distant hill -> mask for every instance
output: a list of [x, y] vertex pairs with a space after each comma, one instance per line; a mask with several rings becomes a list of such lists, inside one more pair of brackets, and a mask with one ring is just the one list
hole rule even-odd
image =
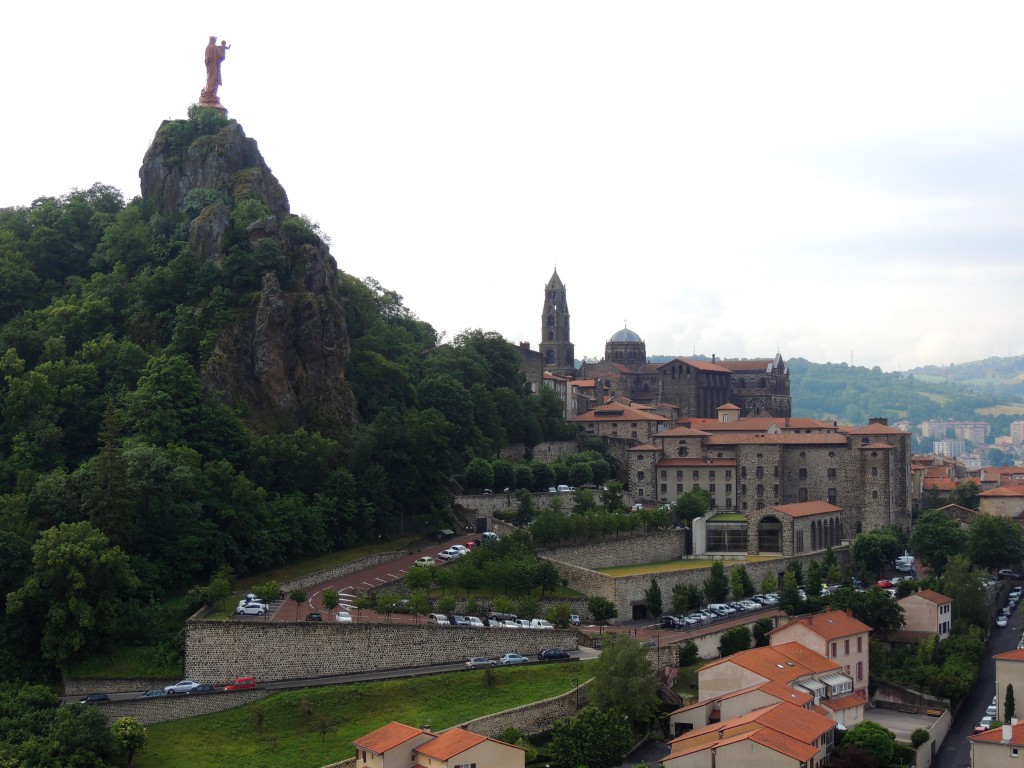
[[992, 357], [977, 361], [945, 366], [930, 365], [917, 368], [909, 372], [919, 379], [954, 382], [980, 392], [992, 392], [1017, 401], [1024, 400], [1024, 355], [1014, 357]]

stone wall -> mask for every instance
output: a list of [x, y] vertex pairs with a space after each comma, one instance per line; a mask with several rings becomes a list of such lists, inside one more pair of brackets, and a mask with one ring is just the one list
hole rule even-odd
[[529, 655], [549, 647], [576, 648], [576, 633], [572, 630], [471, 629], [403, 624], [344, 624], [293, 622], [223, 622], [189, 621], [186, 627], [185, 677], [203, 682], [222, 683], [244, 675], [253, 675], [260, 681], [321, 677], [371, 671], [453, 663], [475, 656], [497, 657], [509, 651]]
[[231, 692], [216, 692], [198, 695], [180, 695], [141, 700], [114, 701], [92, 705], [97, 707], [111, 723], [122, 717], [130, 716], [145, 725], [183, 719], [190, 717], [218, 712], [252, 703], [270, 695], [273, 691], [261, 689]]
[[120, 693], [142, 691], [161, 688], [178, 682], [181, 678], [168, 679], [146, 678], [66, 678], [63, 682], [64, 695], [72, 696], [89, 694], [95, 692]]
[[303, 588], [338, 578], [354, 572], [386, 563], [412, 553], [412, 550], [380, 553], [366, 557], [327, 569], [306, 575], [280, 584], [280, 588], [285, 591]]
[[542, 556], [553, 561], [593, 569], [657, 562], [666, 562], [680, 559], [685, 549], [685, 530], [669, 530], [644, 534], [622, 535], [616, 538], [574, 547], [565, 547], [543, 551]]

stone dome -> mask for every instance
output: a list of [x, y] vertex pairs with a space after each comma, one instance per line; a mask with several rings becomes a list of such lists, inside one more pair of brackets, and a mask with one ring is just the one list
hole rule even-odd
[[643, 342], [639, 335], [627, 328], [624, 328], [617, 332], [610, 338], [610, 342], [621, 343], [625, 342], [632, 343], [636, 343]]

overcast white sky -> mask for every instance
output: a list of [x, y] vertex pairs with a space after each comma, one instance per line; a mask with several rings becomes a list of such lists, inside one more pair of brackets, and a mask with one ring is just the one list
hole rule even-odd
[[100, 181], [137, 196], [140, 161], [162, 119], [183, 117], [204, 84], [203, 50], [211, 33], [230, 42], [220, 95], [288, 192], [292, 209], [321, 223], [341, 270], [400, 292], [410, 310], [449, 336], [477, 326], [538, 347], [544, 286], [555, 266], [567, 287], [576, 356], [601, 357], [606, 339], [626, 324], [646, 340], [648, 354], [798, 357], [894, 369], [1024, 353], [1020, 328], [1024, 262], [1024, 3], [880, 2], [494, 2], [184, 2], [20, 2], [5, 9], [5, 40], [0, 49], [4, 86], [0, 206], [23, 205]]

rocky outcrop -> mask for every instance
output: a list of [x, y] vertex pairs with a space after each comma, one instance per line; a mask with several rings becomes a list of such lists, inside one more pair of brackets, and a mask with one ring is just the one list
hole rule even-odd
[[[204, 260], [220, 268], [225, 287], [232, 285], [241, 308], [227, 325], [216, 330], [216, 342], [202, 363], [202, 379], [208, 394], [230, 405], [245, 404], [250, 423], [259, 430], [306, 428], [337, 435], [358, 418], [354, 398], [344, 375], [350, 351], [344, 312], [337, 294], [337, 265], [324, 242], [305, 221], [290, 214], [286, 193], [265, 163], [255, 144], [235, 121], [196, 121], [193, 116], [187, 121], [164, 121], [140, 169], [144, 205], [149, 211], [170, 217], [189, 216], [189, 248]], [[253, 295], [236, 272], [262, 270], [271, 262], [272, 266], [252, 278]]]

